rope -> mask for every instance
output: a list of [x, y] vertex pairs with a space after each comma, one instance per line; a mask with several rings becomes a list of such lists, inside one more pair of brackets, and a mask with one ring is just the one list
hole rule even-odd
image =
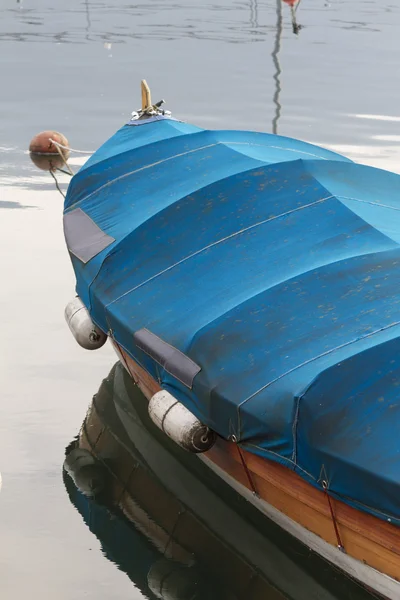
[[58, 167], [58, 168], [55, 169], [55, 170], [60, 172], [62, 173], [70, 176], [70, 173], [69, 172], [62, 169]]
[[86, 151], [74, 149], [63, 145], [56, 141], [51, 138], [49, 138], [49, 141], [55, 145], [55, 146], [71, 152], [82, 154], [92, 155], [95, 153], [92, 151]]
[[171, 111], [166, 111], [160, 108], [165, 102], [165, 100], [162, 100], [152, 105], [151, 104], [137, 111], [133, 111], [131, 114], [131, 120], [139, 120], [145, 116], [149, 117], [154, 116], [171, 116]]
[[70, 175], [73, 176], [74, 174], [67, 161], [62, 150], [57, 145], [56, 147], [57, 151], [61, 158], [64, 164], [68, 170]]
[[53, 171], [50, 170], [50, 173], [54, 180], [56, 185], [57, 190], [58, 190], [65, 200], [65, 194], [64, 194], [59, 186], [58, 180], [57, 179], [53, 172]]
[[328, 492], [328, 485], [326, 480], [322, 481], [322, 486], [325, 492], [328, 502], [330, 510], [332, 520], [337, 540], [337, 545], [338, 549], [345, 553], [346, 552], [343, 544], [341, 538], [339, 530], [334, 512], [330, 496]]
[[250, 471], [247, 466], [245, 459], [239, 446], [237, 442], [237, 439], [235, 435], [232, 435], [231, 438], [232, 442], [236, 443], [236, 445], [242, 465], [244, 469], [249, 482], [251, 488], [254, 495], [258, 497], [259, 495], [258, 493], [251, 474]]

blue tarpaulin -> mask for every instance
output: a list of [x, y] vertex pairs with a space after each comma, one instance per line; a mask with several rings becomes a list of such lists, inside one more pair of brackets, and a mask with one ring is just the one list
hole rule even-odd
[[[326, 479], [331, 492], [351, 504], [400, 524], [400, 444], [397, 433], [400, 416], [399, 390], [400, 300], [400, 176], [353, 163], [341, 156], [303, 142], [267, 134], [232, 131], [207, 131], [172, 120], [162, 120], [140, 126], [125, 125], [97, 152], [71, 181], [65, 205], [65, 219], [86, 214], [95, 239], [88, 241], [85, 256], [94, 256], [85, 263], [70, 251], [77, 278], [77, 291], [99, 327], [112, 333], [118, 343], [170, 392], [222, 437], [235, 436], [246, 449], [291, 468], [319, 488]], [[190, 389], [135, 344], [134, 333], [145, 328], [184, 354], [200, 367]], [[84, 224], [81, 239], [85, 244]]]

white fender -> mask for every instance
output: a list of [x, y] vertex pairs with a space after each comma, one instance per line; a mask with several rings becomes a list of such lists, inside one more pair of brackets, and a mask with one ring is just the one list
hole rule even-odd
[[107, 339], [107, 335], [94, 324], [87, 309], [80, 298], [78, 296], [68, 303], [65, 309], [65, 318], [70, 329], [74, 337], [80, 346], [90, 350], [97, 349], [103, 346]]
[[178, 401], [167, 391], [161, 390], [154, 395], [151, 399], [148, 407], [149, 415], [153, 422], [167, 435], [180, 446], [186, 450], [196, 453], [204, 452], [210, 449], [216, 441], [216, 434], [194, 416], [183, 404]]
[[91, 497], [96, 496], [102, 492], [105, 488], [107, 483], [107, 471], [105, 466], [87, 450], [83, 448], [76, 447], [69, 452], [65, 459], [63, 467], [72, 479], [79, 490], [87, 496]]
[[192, 568], [183, 566], [166, 559], [161, 559], [152, 565], [148, 573], [147, 582], [150, 589], [158, 600], [179, 600], [183, 598], [190, 598], [194, 600], [207, 598], [209, 596], [204, 594], [203, 586], [199, 586], [199, 574]]

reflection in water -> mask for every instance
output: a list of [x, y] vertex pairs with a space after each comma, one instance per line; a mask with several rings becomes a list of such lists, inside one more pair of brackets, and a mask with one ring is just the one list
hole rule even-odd
[[[0, 41], [45, 42], [72, 43], [76, 44], [109, 40], [116, 45], [142, 39], [150, 42], [155, 40], [164, 41], [176, 40], [185, 38], [233, 43], [245, 43], [255, 41], [265, 41], [268, 34], [273, 28], [269, 25], [261, 28], [258, 23], [259, 15], [258, 0], [249, 0], [233, 5], [227, 0], [214, 4], [205, 4], [201, 2], [183, 2], [165, 3], [157, 2], [132, 4], [119, 2], [116, 6], [99, 1], [94, 5], [87, 0], [82, 5], [75, 3], [65, 9], [61, 9], [65, 16], [61, 31], [55, 32], [48, 31], [47, 27], [54, 13], [54, 7], [50, 4], [41, 8], [42, 19], [36, 23], [37, 27], [19, 30], [20, 25], [33, 25], [30, 14], [33, 9], [20, 10], [21, 6], [16, 9], [4, 11], [9, 19], [8, 27], [0, 27]], [[83, 5], [86, 16], [86, 23], [82, 24]], [[263, 10], [269, 12], [269, 7], [264, 5]], [[94, 7], [96, 19], [92, 19]], [[248, 15], [250, 1], [250, 21]]]
[[283, 26], [282, 9], [282, 0], [276, 0], [276, 11], [277, 17], [275, 41], [272, 56], [275, 71], [273, 77], [275, 84], [275, 89], [273, 99], [273, 103], [275, 107], [275, 111], [272, 123], [272, 131], [274, 134], [278, 134], [278, 123], [281, 113], [281, 105], [280, 101], [281, 83], [280, 78], [281, 72], [281, 68], [279, 60], [279, 53], [281, 45], [282, 30]]
[[301, 2], [301, 0], [282, 0], [287, 4], [288, 4], [290, 8], [292, 25], [292, 30], [295, 35], [299, 35], [298, 34], [303, 27], [303, 26], [298, 23], [297, 21], [296, 14]]
[[86, 33], [86, 40], [90, 40], [89, 34], [90, 34], [91, 25], [91, 21], [90, 10], [89, 0], [85, 0], [86, 20], [87, 20]]
[[250, 23], [252, 28], [255, 29], [258, 27], [258, 0], [250, 0]]
[[273, 98], [273, 102], [275, 109], [272, 124], [272, 133], [278, 134], [278, 124], [281, 114], [282, 106], [280, 100], [281, 86], [281, 82], [280, 78], [282, 71], [279, 59], [279, 53], [281, 48], [281, 44], [283, 25], [282, 2], [284, 2], [290, 6], [293, 33], [297, 35], [302, 28], [302, 25], [298, 24], [296, 17], [296, 13], [302, 0], [276, 0], [276, 14], [277, 18], [276, 25], [274, 46], [271, 54], [274, 67], [274, 72], [273, 77], [275, 85]]
[[168, 600], [283, 600], [287, 598], [294, 600], [360, 600], [371, 597], [355, 584], [337, 574], [326, 563], [259, 514], [253, 507], [221, 481], [195, 456], [182, 450], [170, 440], [150, 421], [147, 411], [147, 402], [118, 362], [103, 382], [91, 405], [77, 440], [68, 447], [64, 473], [64, 481], [71, 501], [79, 511], [88, 527], [100, 540], [105, 556], [125, 572], [146, 597]]
[[62, 168], [64, 165], [64, 161], [59, 155], [45, 154], [30, 153], [29, 156], [33, 164], [41, 170], [46, 171], [54, 172], [59, 170], [63, 173]]
[[0, 200], [0, 209], [4, 208], [7, 209], [23, 209], [34, 208], [33, 206], [23, 205], [21, 203], [14, 201], [4, 201]]

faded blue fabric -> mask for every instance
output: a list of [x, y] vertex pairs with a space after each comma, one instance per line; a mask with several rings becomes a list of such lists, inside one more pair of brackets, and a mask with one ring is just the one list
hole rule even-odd
[[[332, 491], [347, 502], [399, 523], [400, 443], [394, 432], [396, 423], [400, 322], [400, 176], [356, 164], [338, 155], [305, 143], [268, 134], [228, 131], [205, 131], [179, 122], [166, 120], [139, 127], [125, 126], [99, 150], [72, 180], [66, 200], [65, 211], [80, 207], [114, 242], [85, 264], [72, 257], [77, 279], [77, 290], [98, 326], [112, 333], [120, 345], [196, 415], [225, 438], [235, 435], [248, 450], [291, 467], [318, 488], [324, 478]], [[190, 390], [134, 345], [133, 332], [146, 328], [181, 351], [202, 368]]]

